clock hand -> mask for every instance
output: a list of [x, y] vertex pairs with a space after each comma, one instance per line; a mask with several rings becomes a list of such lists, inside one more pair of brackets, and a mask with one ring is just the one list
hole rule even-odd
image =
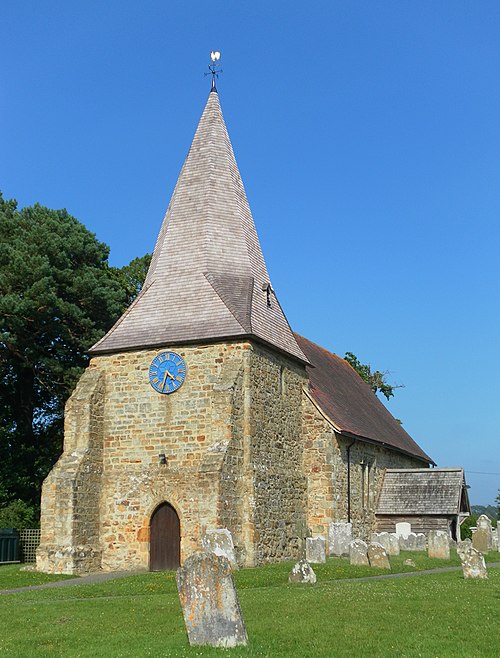
[[167, 379], [168, 374], [169, 374], [168, 370], [166, 370], [164, 380], [163, 379], [162, 391], [164, 390], [166, 385]]

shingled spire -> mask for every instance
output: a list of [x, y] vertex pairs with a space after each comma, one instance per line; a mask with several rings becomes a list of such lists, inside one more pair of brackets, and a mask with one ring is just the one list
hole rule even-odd
[[217, 91], [212, 89], [179, 177], [159, 233], [148, 274], [141, 294], [112, 328], [89, 352], [96, 354], [187, 343], [221, 340], [242, 337], [253, 337], [307, 363], [307, 359], [298, 345], [272, 288], [241, 178], [223, 118]]

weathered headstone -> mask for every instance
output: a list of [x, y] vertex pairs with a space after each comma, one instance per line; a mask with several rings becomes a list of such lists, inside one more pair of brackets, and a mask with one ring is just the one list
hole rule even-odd
[[493, 544], [493, 549], [499, 552], [500, 552], [500, 522], [497, 522], [497, 526], [496, 531], [493, 536], [494, 541]]
[[399, 537], [397, 538], [402, 537], [407, 538], [408, 536], [411, 532], [411, 524], [408, 522], [400, 522], [395, 524], [395, 534]]
[[399, 538], [399, 542], [400, 550], [407, 551], [425, 551], [427, 547], [427, 542], [425, 534], [421, 533], [415, 533], [411, 532], [407, 537], [401, 536]]
[[493, 544], [491, 520], [486, 515], [482, 514], [477, 520], [477, 528], [472, 535], [472, 544], [474, 548], [482, 553], [488, 553], [492, 548]]
[[301, 583], [312, 584], [316, 583], [316, 576], [314, 571], [308, 561], [304, 559], [302, 559], [294, 565], [289, 575], [289, 583]]
[[450, 552], [449, 535], [446, 531], [440, 530], [430, 530], [428, 536], [428, 554], [429, 558], [450, 559]]
[[383, 546], [376, 542], [371, 542], [368, 546], [367, 553], [369, 561], [370, 566], [376, 568], [387, 569], [391, 569], [388, 557], [386, 552]]
[[326, 541], [324, 537], [319, 536], [314, 538], [308, 537], [306, 539], [306, 560], [311, 563], [324, 563], [326, 560]]
[[484, 558], [480, 552], [471, 546], [467, 546], [458, 552], [459, 556], [461, 560], [464, 578], [473, 578], [486, 579], [488, 576]]
[[352, 524], [344, 522], [335, 522], [330, 523], [328, 537], [329, 551], [329, 555], [340, 556], [345, 556], [349, 555], [349, 546], [352, 540]]
[[233, 541], [232, 536], [229, 530], [225, 528], [209, 530], [203, 535], [201, 542], [203, 548], [207, 553], [212, 553], [218, 556], [227, 558], [233, 568], [237, 567]]
[[312, 531], [307, 525], [304, 519], [300, 518], [295, 525], [295, 530], [299, 543], [299, 556], [301, 559], [305, 559], [306, 553], [306, 539], [312, 535]]
[[385, 532], [379, 533], [373, 533], [371, 537], [372, 542], [380, 543], [385, 549], [388, 555], [399, 555], [400, 551], [399, 540], [396, 534]]
[[464, 553], [469, 549], [472, 547], [472, 543], [471, 539], [467, 538], [457, 543], [457, 553], [460, 557], [462, 553]]
[[350, 543], [349, 550], [350, 564], [358, 566], [368, 566], [369, 562], [367, 553], [368, 545], [364, 541], [360, 539], [356, 539]]
[[247, 644], [247, 636], [233, 579], [231, 565], [227, 558], [218, 556], [212, 553], [200, 552], [192, 554], [177, 571], [176, 577], [179, 596], [190, 645], [207, 645], [219, 647], [231, 647]]

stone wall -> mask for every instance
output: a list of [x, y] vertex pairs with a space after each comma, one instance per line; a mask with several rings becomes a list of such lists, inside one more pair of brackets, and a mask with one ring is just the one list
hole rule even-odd
[[250, 458], [253, 470], [254, 490], [254, 520], [256, 553], [253, 561], [257, 564], [274, 561], [297, 558], [300, 550], [299, 530], [305, 526], [306, 479], [302, 468], [303, 450], [302, 417], [301, 408], [302, 388], [307, 379], [304, 367], [259, 346], [254, 346], [251, 356], [250, 370], [251, 382]]
[[65, 451], [43, 484], [41, 514], [41, 541], [37, 553], [37, 568], [42, 571], [61, 573], [81, 573], [99, 570], [101, 557], [99, 512], [102, 471], [103, 422], [104, 378], [99, 371], [86, 370], [66, 405], [65, 426]]
[[[236, 342], [172, 348], [186, 360], [187, 374], [184, 384], [172, 395], [160, 395], [149, 385], [148, 372], [152, 360], [162, 349], [94, 356], [66, 407], [64, 453], [44, 484], [42, 507], [42, 544], [39, 554], [40, 570], [71, 573], [95, 570], [148, 569], [150, 518], [160, 503], [169, 502], [179, 515], [181, 530], [181, 560], [200, 548], [202, 535], [209, 529], [226, 527], [232, 532], [239, 563], [248, 565], [298, 556], [297, 524], [304, 526], [305, 480], [302, 470], [302, 428], [301, 399], [305, 369], [259, 345]], [[166, 464], [160, 463], [159, 454], [165, 454]]]
[[420, 468], [424, 466], [421, 461], [393, 450], [389, 450], [381, 446], [343, 437], [336, 432], [306, 393], [303, 398], [304, 432], [305, 447], [304, 460], [304, 469], [308, 477], [307, 503], [308, 513], [308, 524], [314, 534], [327, 534], [328, 524], [333, 521], [348, 521], [348, 447], [350, 446], [350, 512], [353, 525], [353, 536], [367, 539], [375, 526], [375, 509], [384, 470], [388, 468]]
[[[220, 525], [222, 495], [220, 474], [233, 434], [233, 406], [241, 397], [243, 355], [249, 344], [232, 343], [173, 348], [186, 360], [187, 374], [183, 386], [170, 396], [156, 393], [148, 382], [148, 369], [152, 359], [161, 349], [98, 357], [90, 365], [105, 372], [106, 385], [104, 466], [101, 513], [102, 519], [103, 569], [148, 567], [150, 518], [155, 508], [165, 500], [177, 510], [181, 525], [181, 560], [200, 547], [201, 537], [206, 530]], [[158, 454], [165, 454], [167, 463], [159, 465]]]

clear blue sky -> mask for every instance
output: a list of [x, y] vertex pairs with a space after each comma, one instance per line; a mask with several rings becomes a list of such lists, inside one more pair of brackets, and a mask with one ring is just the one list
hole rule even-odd
[[221, 50], [224, 70], [218, 84], [222, 106], [275, 289], [294, 329], [340, 355], [352, 351], [375, 368], [391, 371], [391, 381], [405, 384], [387, 406], [439, 466], [465, 466], [472, 503], [492, 503], [500, 486], [500, 352], [499, 348], [500, 176], [500, 3], [496, 0], [342, 1], [159, 1], [3, 0], [0, 6], [0, 190], [23, 206], [38, 202], [53, 208], [65, 207], [111, 247], [111, 263], [119, 266], [152, 249], [165, 210], [211, 85], [205, 76], [211, 48]]

